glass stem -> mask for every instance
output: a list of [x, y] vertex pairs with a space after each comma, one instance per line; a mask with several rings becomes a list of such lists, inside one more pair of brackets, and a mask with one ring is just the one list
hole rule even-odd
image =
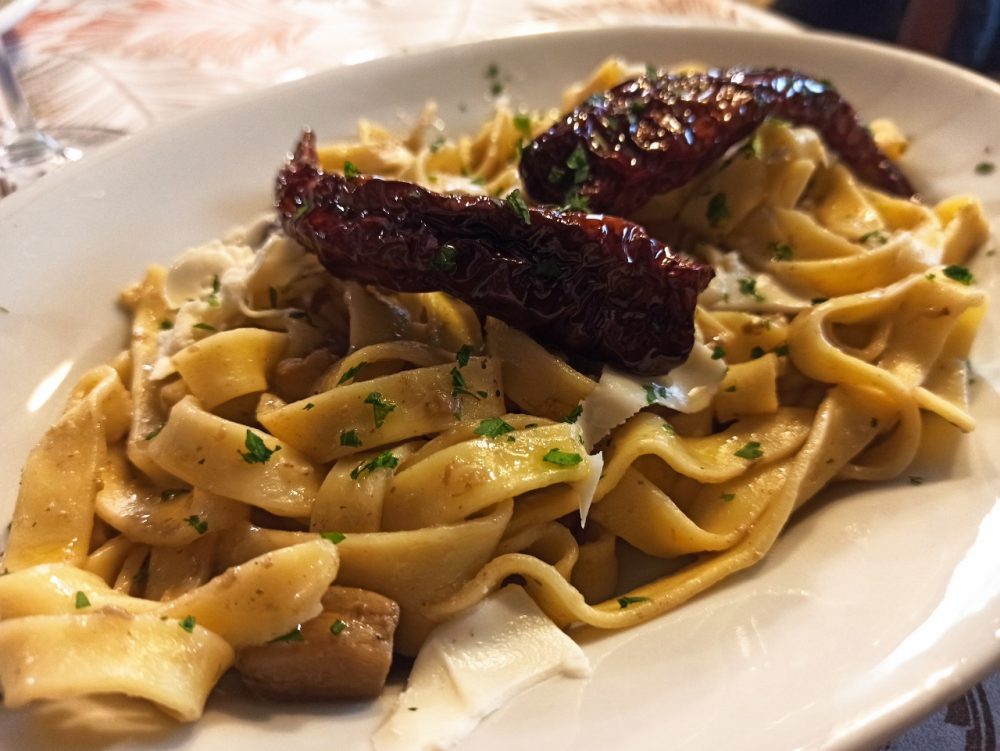
[[6, 46], [0, 38], [0, 151], [6, 152], [5, 161], [17, 163], [32, 163], [62, 155], [62, 150], [58, 144], [39, 130], [26, 99], [14, 73]]

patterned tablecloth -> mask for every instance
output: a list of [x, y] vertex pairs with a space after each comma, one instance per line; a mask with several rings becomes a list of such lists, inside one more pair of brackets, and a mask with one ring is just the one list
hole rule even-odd
[[[85, 0], [41, 0], [0, 0], [0, 7], [27, 14], [6, 38], [28, 99], [42, 125], [53, 127], [97, 126], [130, 133], [230, 95], [298, 78], [336, 65], [353, 63], [402, 51], [549, 30], [608, 26], [623, 23], [716, 23], [758, 28], [795, 29], [790, 22], [750, 5], [720, 0], [505, 0], [501, 3], [471, 0], [437, 0], [433, 4], [410, 0]], [[897, 751], [998, 751], [996, 728], [1000, 717], [1000, 675], [995, 675], [882, 748]]]

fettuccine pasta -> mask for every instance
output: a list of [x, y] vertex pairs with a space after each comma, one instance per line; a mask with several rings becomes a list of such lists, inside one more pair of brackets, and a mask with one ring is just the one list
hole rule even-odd
[[[393, 293], [330, 276], [268, 216], [224, 238], [187, 251], [168, 268], [155, 267], [122, 297], [133, 318], [130, 348], [80, 379], [62, 416], [27, 459], [0, 580], [0, 685], [9, 708], [40, 700], [112, 691], [146, 698], [182, 722], [197, 719], [214, 684], [245, 650], [296, 636], [303, 625], [334, 612], [324, 598], [332, 585], [377, 593], [398, 605], [395, 653], [415, 656], [434, 626], [462, 613], [514, 578], [560, 628], [622, 629], [653, 619], [765, 556], [793, 513], [831, 482], [882, 481], [905, 475], [933, 425], [974, 430], [967, 400], [968, 354], [988, 302], [963, 265], [987, 239], [987, 224], [977, 199], [960, 195], [929, 206], [867, 188], [829, 152], [815, 131], [768, 119], [749, 140], [692, 183], [650, 201], [635, 218], [654, 233], [681, 226], [694, 254], [713, 264], [718, 274], [699, 301], [695, 350], [683, 367], [654, 379], [582, 368], [518, 330], [442, 293]], [[558, 113], [514, 111], [502, 103], [477, 134], [449, 141], [436, 130], [433, 106], [405, 137], [364, 121], [354, 141], [325, 144], [319, 153], [326, 171], [355, 170], [418, 183], [432, 190], [503, 196], [518, 187], [519, 145], [546, 129]], [[614, 59], [569, 93], [569, 106], [628, 77], [629, 67]], [[662, 573], [632, 589], [622, 589], [622, 566], [639, 558]], [[890, 155], [901, 155], [906, 143], [890, 123], [876, 123], [873, 131]]]

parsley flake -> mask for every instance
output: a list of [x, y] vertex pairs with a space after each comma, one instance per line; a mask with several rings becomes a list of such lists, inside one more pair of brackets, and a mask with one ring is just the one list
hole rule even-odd
[[361, 370], [361, 369], [367, 365], [367, 362], [362, 362], [357, 365], [346, 370], [338, 381], [337, 386], [341, 385], [355, 378]]
[[571, 424], [575, 424], [583, 412], [583, 406], [584, 405], [580, 404], [575, 407], [563, 418], [563, 422]]
[[150, 441], [157, 437], [162, 430], [162, 426], [155, 429], [146, 434], [145, 440]]
[[972, 273], [966, 267], [958, 265], [949, 265], [944, 268], [943, 273], [949, 278], [964, 285], [969, 286], [974, 280]]
[[738, 281], [740, 292], [744, 295], [753, 297], [756, 301], [761, 302], [764, 300], [763, 296], [758, 293], [756, 287], [757, 279], [750, 277], [741, 277]]
[[199, 535], [204, 534], [208, 531], [208, 523], [196, 515], [192, 515], [185, 518], [184, 521], [194, 528], [198, 533]]
[[372, 405], [374, 424], [376, 429], [381, 427], [387, 417], [398, 406], [393, 402], [384, 398], [380, 392], [371, 392], [365, 398], [364, 403]]
[[784, 243], [771, 243], [768, 247], [769, 250], [773, 259], [779, 261], [788, 261], [792, 259], [793, 253], [791, 245]]
[[738, 391], [737, 390], [737, 386], [736, 385], [732, 385], [723, 390], [726, 392], [731, 393]]
[[238, 452], [245, 462], [249, 464], [258, 463], [266, 463], [274, 453], [281, 450], [281, 446], [277, 446], [273, 449], [269, 449], [261, 438], [249, 429], [246, 430], [245, 441], [246, 453], [239, 451]]
[[751, 349], [750, 355], [752, 359], [758, 359], [762, 357], [766, 354], [765, 350], [759, 346], [756, 346]]
[[332, 532], [325, 532], [320, 534], [321, 538], [326, 540], [334, 544], [334, 545], [338, 544], [346, 539], [346, 535], [340, 532], [334, 531]]
[[472, 346], [467, 344], [461, 347], [456, 354], [456, 360], [460, 368], [468, 365], [472, 352]]
[[738, 457], [750, 460], [754, 460], [762, 457], [764, 453], [759, 442], [754, 441], [750, 441], [744, 447], [733, 453]]
[[630, 605], [639, 603], [648, 602], [651, 598], [639, 596], [623, 596], [616, 599], [621, 609], [627, 609]]
[[565, 205], [561, 207], [560, 211], [566, 211], [589, 212], [589, 198], [581, 194], [575, 187], [567, 196]]
[[863, 235], [859, 238], [858, 242], [865, 245], [872, 244], [880, 245], [885, 244], [888, 240], [888, 234], [880, 229], [875, 231], [869, 232]]
[[384, 451], [379, 454], [367, 462], [360, 463], [350, 474], [352, 480], [357, 480], [363, 475], [369, 474], [378, 469], [392, 469], [396, 468], [399, 462], [398, 458], [390, 451]]
[[362, 443], [358, 435], [356, 430], [350, 430], [348, 431], [343, 431], [340, 435], [340, 445], [347, 447], [361, 447]]
[[514, 211], [525, 224], [530, 225], [531, 221], [530, 213], [520, 193], [520, 189], [515, 189], [506, 196], [505, 201], [506, 205]]
[[469, 385], [458, 368], [452, 368], [450, 372], [452, 383], [452, 396], [466, 395], [478, 400], [484, 398], [488, 395], [486, 391], [473, 392], [469, 389]]
[[303, 411], [310, 411], [315, 408], [315, 404], [311, 402], [308, 402], [307, 404], [303, 406]]
[[996, 168], [994, 163], [989, 161], [983, 161], [976, 164], [974, 170], [977, 175], [989, 175], [993, 173]]
[[216, 332], [219, 330], [217, 328], [209, 324], [202, 322], [200, 322], [193, 325], [192, 328], [206, 331], [211, 332]]
[[495, 438], [515, 430], [515, 428], [499, 417], [483, 419], [475, 429], [474, 434], [482, 436]]
[[711, 360], [718, 360], [724, 358], [726, 355], [726, 351], [721, 345], [716, 345], [713, 349], [711, 356]]
[[730, 217], [730, 213], [727, 204], [726, 194], [722, 191], [712, 196], [707, 204], [706, 213], [706, 217], [711, 227], [717, 227], [721, 222]]
[[668, 396], [668, 390], [662, 385], [655, 383], [644, 384], [643, 387], [646, 393], [646, 401], [649, 405], [656, 403], [658, 399], [665, 398]]
[[300, 629], [302, 627], [298, 626], [285, 634], [278, 636], [271, 640], [271, 643], [284, 642], [301, 642], [305, 641]]
[[451, 273], [455, 271], [457, 267], [456, 258], [457, 260], [458, 250], [454, 245], [448, 244], [442, 244], [438, 249], [434, 257], [430, 263], [431, 270], [440, 271], [446, 273]]
[[566, 161], [566, 167], [572, 171], [574, 185], [579, 185], [585, 182], [589, 175], [589, 162], [587, 154], [582, 145], [578, 144]]
[[735, 497], [735, 493], [724, 493], [720, 495], [721, 500], [728, 502], [732, 501]]
[[347, 625], [343, 620], [337, 619], [330, 627], [330, 632], [334, 635], [339, 635], [346, 629]]
[[174, 323], [167, 319], [165, 319], [160, 322], [159, 326], [160, 330], [170, 330], [174, 328]]
[[543, 461], [559, 466], [574, 466], [578, 464], [582, 461], [582, 456], [578, 453], [565, 452], [557, 448], [552, 448], [543, 456]]
[[181, 628], [190, 633], [192, 633], [194, 629], [196, 624], [196, 618], [192, 615], [188, 615], [183, 619], [178, 622]]
[[344, 177], [351, 179], [359, 177], [361, 174], [360, 170], [353, 163], [349, 161], [345, 161], [343, 167], [343, 171]]
[[525, 137], [530, 139], [532, 136], [532, 119], [530, 115], [522, 113], [520, 113], [513, 116], [513, 124], [518, 131], [522, 133]]
[[77, 591], [75, 594], [75, 605], [76, 609], [80, 609], [90, 607], [91, 603], [85, 593], [81, 591]]
[[924, 478], [920, 476], [910, 475], [908, 479], [911, 484], [916, 486], [918, 485], [922, 485], [924, 481]]

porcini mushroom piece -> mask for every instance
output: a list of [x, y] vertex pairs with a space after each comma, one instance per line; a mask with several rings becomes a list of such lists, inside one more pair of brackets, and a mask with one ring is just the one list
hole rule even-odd
[[399, 618], [399, 607], [393, 600], [367, 590], [332, 585], [322, 600], [324, 610], [319, 616], [301, 625], [297, 631], [266, 644], [243, 648], [237, 654], [236, 667], [249, 691], [265, 699], [298, 701], [340, 699], [361, 699], [377, 697], [382, 691], [391, 662], [393, 637]]

